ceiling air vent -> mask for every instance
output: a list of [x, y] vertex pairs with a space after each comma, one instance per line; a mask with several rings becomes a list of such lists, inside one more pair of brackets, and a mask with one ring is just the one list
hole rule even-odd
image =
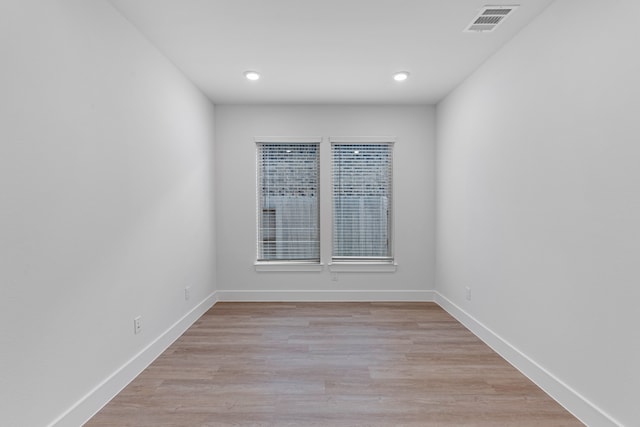
[[493, 32], [519, 5], [501, 5], [499, 6], [484, 6], [481, 10], [474, 18], [468, 27], [463, 32]]

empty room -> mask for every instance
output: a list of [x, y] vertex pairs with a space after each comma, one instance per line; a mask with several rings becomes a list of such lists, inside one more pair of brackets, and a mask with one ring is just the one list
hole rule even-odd
[[640, 309], [640, 129], [640, 2], [636, 0], [315, 0], [1, 0], [0, 13], [0, 427], [147, 426], [640, 426]]

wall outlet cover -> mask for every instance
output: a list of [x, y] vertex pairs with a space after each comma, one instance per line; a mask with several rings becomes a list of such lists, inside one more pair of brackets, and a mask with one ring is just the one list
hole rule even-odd
[[141, 316], [137, 316], [139, 317], [134, 318], [134, 334], [139, 334], [141, 331], [142, 326], [141, 323]]

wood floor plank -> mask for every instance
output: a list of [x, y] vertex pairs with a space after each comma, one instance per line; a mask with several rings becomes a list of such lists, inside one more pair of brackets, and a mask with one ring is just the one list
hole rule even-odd
[[582, 426], [580, 422], [434, 303], [218, 303], [137, 378], [87, 423], [88, 427], [113, 426], [157, 427], [188, 426], [380, 426], [458, 426], [497, 427]]

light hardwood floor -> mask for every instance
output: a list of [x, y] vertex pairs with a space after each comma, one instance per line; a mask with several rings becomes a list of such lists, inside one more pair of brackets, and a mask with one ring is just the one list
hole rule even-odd
[[578, 426], [582, 424], [437, 305], [432, 303], [217, 303], [148, 368], [93, 418], [86, 426], [406, 426]]

